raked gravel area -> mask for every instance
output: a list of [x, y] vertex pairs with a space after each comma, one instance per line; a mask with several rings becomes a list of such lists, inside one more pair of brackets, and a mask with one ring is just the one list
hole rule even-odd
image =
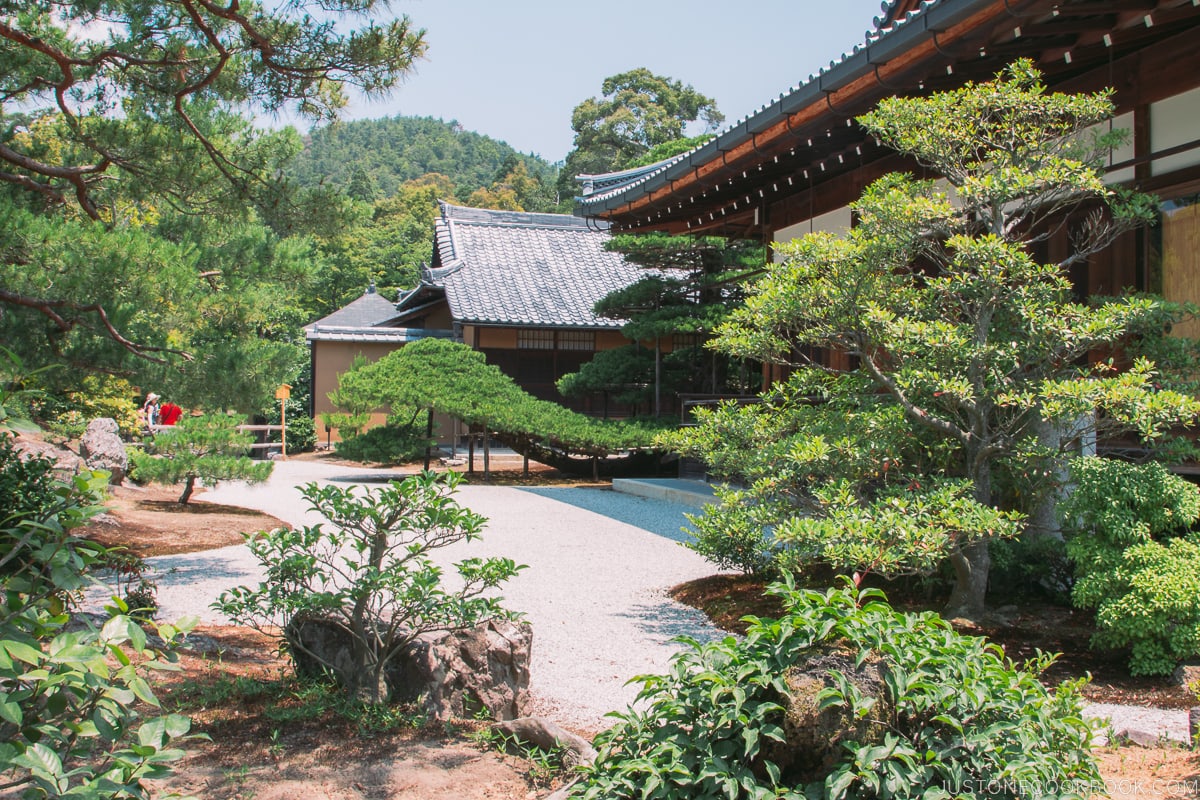
[[[696, 507], [591, 487], [507, 487], [462, 484], [457, 501], [489, 519], [481, 540], [440, 550], [436, 560], [446, 566], [466, 556], [505, 556], [528, 566], [502, 589], [506, 607], [522, 612], [533, 625], [531, 684], [535, 712], [581, 733], [593, 733], [611, 724], [604, 714], [630, 706], [638, 687], [626, 683], [636, 675], [663, 672], [679, 646], [671, 640], [682, 633], [705, 641], [723, 636], [700, 612], [671, 600], [666, 591], [676, 584], [715, 573], [713, 565], [682, 545], [686, 515]], [[147, 559], [158, 583], [159, 618], [167, 621], [194, 614], [205, 622], [223, 624], [229, 621], [209, 606], [220, 593], [239, 585], [257, 585], [263, 574], [245, 546], [241, 545], [196, 553]], [[403, 475], [397, 472], [299, 461], [277, 462], [271, 480], [255, 487], [232, 481], [205, 492], [198, 500], [257, 509], [297, 526], [319, 523], [296, 487], [312, 481], [369, 487]], [[1117, 733], [1187, 742], [1188, 711], [1093, 705], [1084, 714], [1110, 718]], [[99, 608], [104, 593], [95, 593], [89, 602]]]
[[[481, 539], [441, 550], [435, 560], [446, 565], [470, 555], [507, 557], [528, 566], [502, 588], [505, 606], [523, 613], [533, 627], [531, 683], [535, 712], [577, 731], [593, 732], [612, 724], [603, 715], [630, 705], [638, 689], [626, 681], [638, 674], [664, 672], [678, 647], [671, 639], [683, 633], [704, 640], [722, 635], [698, 611], [673, 601], [666, 592], [673, 585], [714, 573], [714, 566], [680, 544], [686, 513], [696, 509], [681, 504], [586, 487], [509, 487], [462, 484], [456, 500], [489, 519]], [[147, 559], [158, 584], [159, 618], [168, 621], [190, 614], [212, 624], [229, 622], [209, 606], [220, 593], [238, 585], [257, 585], [263, 574], [245, 546], [240, 545], [208, 551]], [[222, 483], [196, 500], [258, 509], [296, 526], [320, 522], [295, 487], [312, 481], [371, 486], [400, 475], [394, 472], [299, 461], [277, 462], [271, 480], [255, 487], [236, 482]]]

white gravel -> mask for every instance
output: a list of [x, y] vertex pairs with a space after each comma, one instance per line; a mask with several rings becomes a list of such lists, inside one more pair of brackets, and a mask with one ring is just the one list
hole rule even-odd
[[[581, 733], [593, 733], [611, 724], [604, 714], [629, 707], [639, 687], [626, 684], [635, 675], [664, 672], [678, 647], [671, 639], [684, 634], [704, 641], [722, 636], [699, 612], [671, 600], [665, 591], [673, 585], [715, 573], [713, 565], [680, 544], [689, 506], [601, 489], [568, 487], [517, 488], [463, 484], [458, 493], [459, 502], [490, 519], [480, 541], [443, 550], [437, 560], [447, 566], [467, 555], [506, 556], [528, 567], [502, 589], [506, 607], [522, 612], [533, 625], [531, 684], [535, 712]], [[147, 559], [158, 583], [159, 619], [169, 621], [193, 614], [205, 622], [224, 624], [229, 621], [209, 606], [222, 592], [239, 585], [257, 585], [263, 574], [245, 546], [235, 546], [202, 552]], [[277, 462], [270, 482], [256, 486], [228, 482], [206, 492], [198, 500], [258, 509], [294, 525], [311, 525], [319, 521], [295, 487], [312, 481], [371, 486], [403, 475], [392, 471], [342, 467], [304, 461]], [[1188, 741], [1187, 711], [1091, 704], [1084, 715], [1109, 718], [1117, 734], [1137, 734], [1138, 738]], [[104, 592], [92, 592], [87, 603], [97, 608], [104, 602]]]
[[[637, 686], [625, 685], [634, 675], [664, 672], [678, 647], [671, 639], [683, 633], [704, 640], [723, 635], [695, 610], [671, 600], [665, 590], [676, 584], [715, 573], [713, 565], [680, 544], [687, 506], [599, 489], [572, 487], [519, 488], [463, 484], [457, 501], [490, 519], [481, 540], [443, 550], [437, 561], [447, 564], [469, 555], [508, 557], [528, 567], [502, 588], [506, 607], [522, 612], [533, 625], [531, 676], [534, 711], [576, 731], [593, 732], [612, 724], [603, 715], [626, 707], [636, 698]], [[190, 614], [212, 623], [229, 622], [209, 606], [220, 593], [240, 584], [257, 585], [263, 575], [246, 547], [240, 545], [202, 552], [148, 559], [158, 583], [159, 618], [168, 621]], [[314, 524], [318, 519], [294, 487], [312, 481], [371, 485], [399, 475], [388, 471], [349, 468], [302, 461], [278, 462], [269, 483], [253, 487], [238, 483], [223, 483], [196, 500], [255, 508], [294, 525]]]

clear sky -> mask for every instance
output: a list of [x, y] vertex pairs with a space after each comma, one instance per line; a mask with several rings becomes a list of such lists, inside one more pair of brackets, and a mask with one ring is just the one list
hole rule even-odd
[[598, 96], [604, 78], [639, 67], [679, 81], [714, 99], [729, 124], [753, 112], [861, 42], [882, 10], [878, 0], [603, 0], [396, 0], [392, 8], [427, 30], [428, 54], [408, 80], [388, 98], [353, 102], [344, 117], [356, 119], [401, 115], [438, 117], [505, 142], [523, 153], [535, 153], [552, 162], [563, 159], [574, 143], [570, 120], [573, 108], [588, 97]]

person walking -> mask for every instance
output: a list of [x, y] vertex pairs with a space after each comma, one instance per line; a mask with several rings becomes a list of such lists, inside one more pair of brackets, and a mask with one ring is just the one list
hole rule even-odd
[[157, 393], [151, 392], [147, 394], [144, 404], [141, 409], [141, 412], [146, 429], [150, 431], [159, 423], [159, 418], [160, 408], [159, 403], [160, 397]]
[[159, 421], [161, 425], [168, 426], [174, 426], [182, 416], [182, 409], [177, 405], [169, 401], [160, 405], [159, 414]]

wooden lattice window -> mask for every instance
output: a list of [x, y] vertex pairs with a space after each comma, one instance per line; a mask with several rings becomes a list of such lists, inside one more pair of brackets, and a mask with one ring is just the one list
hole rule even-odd
[[517, 345], [519, 349], [553, 350], [555, 346], [555, 332], [552, 330], [530, 329], [523, 329], [518, 332], [518, 338]]
[[558, 334], [558, 350], [581, 351], [591, 351], [595, 350], [595, 333], [592, 331], [560, 331]]

